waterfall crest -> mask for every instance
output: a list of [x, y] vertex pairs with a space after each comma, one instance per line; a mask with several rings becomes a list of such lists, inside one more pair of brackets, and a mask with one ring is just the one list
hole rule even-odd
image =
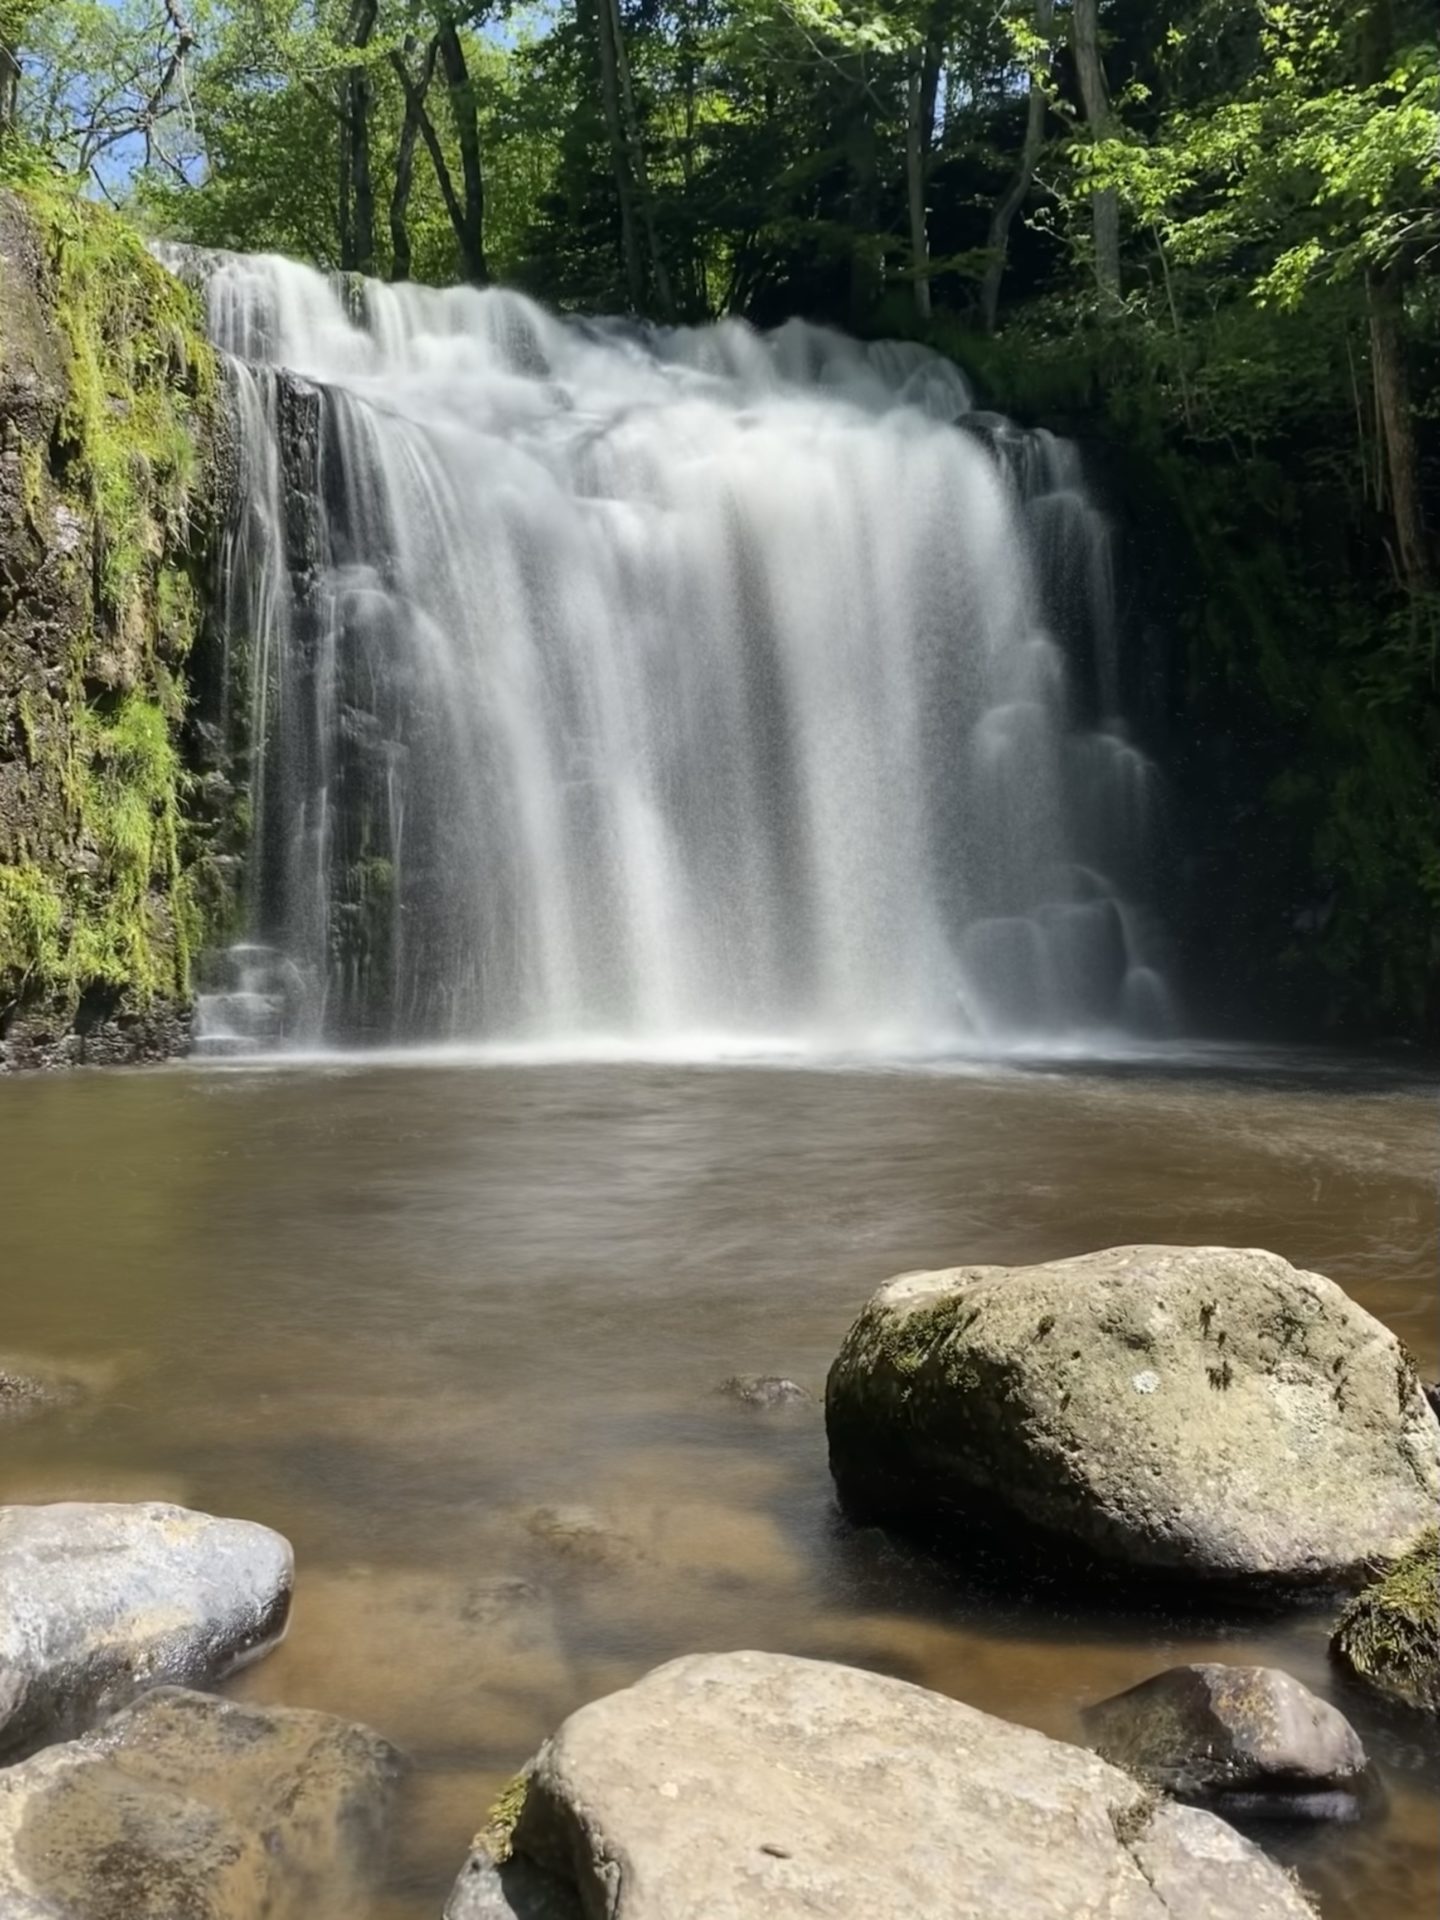
[[[797, 321], [763, 337], [735, 320], [689, 331], [557, 318], [512, 292], [345, 285], [278, 258], [217, 257], [204, 269], [212, 334], [231, 364], [242, 483], [222, 567], [225, 623], [245, 682], [254, 833], [246, 943], [231, 990], [208, 1003], [212, 1038], [243, 1033], [242, 1003], [259, 998], [295, 1042], [487, 1041], [575, 1050], [598, 1046], [929, 1051], [1036, 1041], [1163, 1020], [1165, 996], [1140, 911], [1153, 810], [1152, 773], [1118, 721], [1107, 538], [1065, 445], [977, 413], [954, 365], [915, 345], [863, 344]], [[267, 952], [293, 989], [266, 995]]]

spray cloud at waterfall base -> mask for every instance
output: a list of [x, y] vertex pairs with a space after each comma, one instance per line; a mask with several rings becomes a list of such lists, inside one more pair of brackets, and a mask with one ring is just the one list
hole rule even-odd
[[199, 1009], [202, 1047], [471, 1044], [554, 1053], [935, 1053], [1063, 1044], [1085, 1036], [1162, 1032], [1172, 1018], [1144, 902], [1154, 812], [1153, 771], [1119, 722], [1107, 536], [1065, 444], [975, 412], [958, 370], [920, 346], [862, 344], [796, 321], [766, 337], [737, 322], [675, 332], [556, 318], [511, 292], [338, 285], [288, 261], [223, 256], [204, 262], [212, 335], [230, 358], [242, 473], [221, 583], [253, 815], [245, 942], [220, 959]]

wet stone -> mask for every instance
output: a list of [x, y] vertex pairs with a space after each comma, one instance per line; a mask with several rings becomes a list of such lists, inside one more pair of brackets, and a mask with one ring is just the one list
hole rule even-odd
[[1089, 1739], [1102, 1757], [1182, 1799], [1209, 1805], [1219, 1812], [1254, 1817], [1345, 1819], [1357, 1810], [1356, 1791], [1368, 1764], [1362, 1742], [1343, 1715], [1285, 1672], [1272, 1668], [1199, 1663], [1172, 1668], [1086, 1709], [1082, 1717]]
[[290, 1544], [269, 1528], [158, 1503], [68, 1503], [0, 1508], [0, 1758], [22, 1756], [43, 1743], [83, 1731], [151, 1685], [212, 1681], [258, 1655], [284, 1634], [294, 1573]]
[[96, 1730], [0, 1772], [0, 1911], [7, 1920], [259, 1920], [354, 1920], [379, 1870], [399, 1754], [371, 1730], [323, 1714], [297, 1710], [260, 1710], [180, 1689], [158, 1688]]

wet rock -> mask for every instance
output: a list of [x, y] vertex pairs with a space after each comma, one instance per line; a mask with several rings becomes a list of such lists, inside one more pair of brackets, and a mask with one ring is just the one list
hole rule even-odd
[[161, 1688], [147, 1694], [100, 1729], [0, 1772], [0, 1910], [7, 1920], [301, 1920], [354, 1920], [375, 1872], [399, 1756], [377, 1734], [324, 1714], [293, 1710], [263, 1711], [180, 1689]]
[[1422, 1391], [1426, 1401], [1433, 1413], [1440, 1419], [1440, 1383], [1429, 1382], [1422, 1384]]
[[1206, 1663], [1174, 1667], [1086, 1709], [1082, 1717], [1091, 1742], [1102, 1757], [1181, 1799], [1206, 1803], [1219, 1812], [1255, 1816], [1343, 1818], [1355, 1811], [1354, 1788], [1367, 1767], [1364, 1746], [1344, 1716], [1280, 1669]]
[[1108, 1920], [1309, 1920], [1309, 1909], [1286, 1875], [1239, 1835], [1209, 1814], [1175, 1807], [1096, 1756], [892, 1678], [790, 1656], [741, 1653], [687, 1657], [659, 1668], [636, 1685], [573, 1713], [534, 1760], [514, 1830], [512, 1859], [495, 1870], [472, 1858], [453, 1893], [448, 1920], [559, 1920], [560, 1909], [531, 1906], [523, 1872], [542, 1874], [570, 1889], [582, 1912], [623, 1920], [807, 1920], [818, 1914], [884, 1915], [887, 1920], [1070, 1920], [1079, 1913], [1104, 1913]]
[[1341, 1616], [1331, 1643], [1332, 1653], [1351, 1673], [1396, 1703], [1440, 1715], [1440, 1532], [1433, 1530], [1382, 1578], [1355, 1597]]
[[764, 1409], [807, 1404], [813, 1399], [806, 1389], [792, 1379], [778, 1376], [738, 1375], [729, 1378], [720, 1385], [719, 1392], [741, 1404]]
[[291, 1548], [279, 1534], [255, 1523], [214, 1517], [157, 1502], [126, 1505], [64, 1503], [0, 1509], [0, 1756], [10, 1758], [81, 1731], [157, 1682], [208, 1682], [261, 1653], [279, 1638], [285, 1629], [293, 1572]]
[[973, 1267], [901, 1276], [875, 1294], [849, 1333], [826, 1386], [831, 1465], [843, 1500], [856, 1517], [924, 1525], [959, 1547], [978, 1521], [1037, 1529], [1100, 1559], [1167, 1573], [1270, 1586], [1355, 1580], [1368, 1564], [1402, 1555], [1429, 1526], [1440, 1491], [1440, 1435], [1400, 1342], [1332, 1282], [1258, 1249], [1125, 1247], [1027, 1268]]
[[522, 1859], [512, 1858], [499, 1865], [484, 1849], [477, 1849], [467, 1862], [445, 1906], [443, 1920], [587, 1920], [574, 1887]]

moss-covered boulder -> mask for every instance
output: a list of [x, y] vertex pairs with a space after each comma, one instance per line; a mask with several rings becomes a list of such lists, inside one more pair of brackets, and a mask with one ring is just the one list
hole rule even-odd
[[1431, 1524], [1440, 1489], [1440, 1433], [1400, 1342], [1332, 1282], [1258, 1249], [1125, 1247], [1027, 1268], [972, 1267], [902, 1276], [876, 1293], [852, 1328], [828, 1378], [826, 1411], [832, 1469], [845, 1505], [862, 1518], [920, 1525], [962, 1553], [982, 1525], [1066, 1541], [1089, 1558], [1175, 1575], [1262, 1586], [1348, 1582], [1407, 1551]]
[[221, 417], [216, 360], [204, 337], [199, 298], [159, 266], [132, 227], [108, 210], [77, 199], [58, 185], [0, 191], [0, 1066], [167, 1053], [184, 1044], [190, 953], [198, 936], [193, 845], [187, 830], [187, 672], [202, 623], [208, 540], [216, 520]]
[[1354, 1598], [1339, 1619], [1332, 1641], [1332, 1653], [1349, 1671], [1393, 1701], [1440, 1715], [1440, 1530], [1433, 1529], [1384, 1576]]

